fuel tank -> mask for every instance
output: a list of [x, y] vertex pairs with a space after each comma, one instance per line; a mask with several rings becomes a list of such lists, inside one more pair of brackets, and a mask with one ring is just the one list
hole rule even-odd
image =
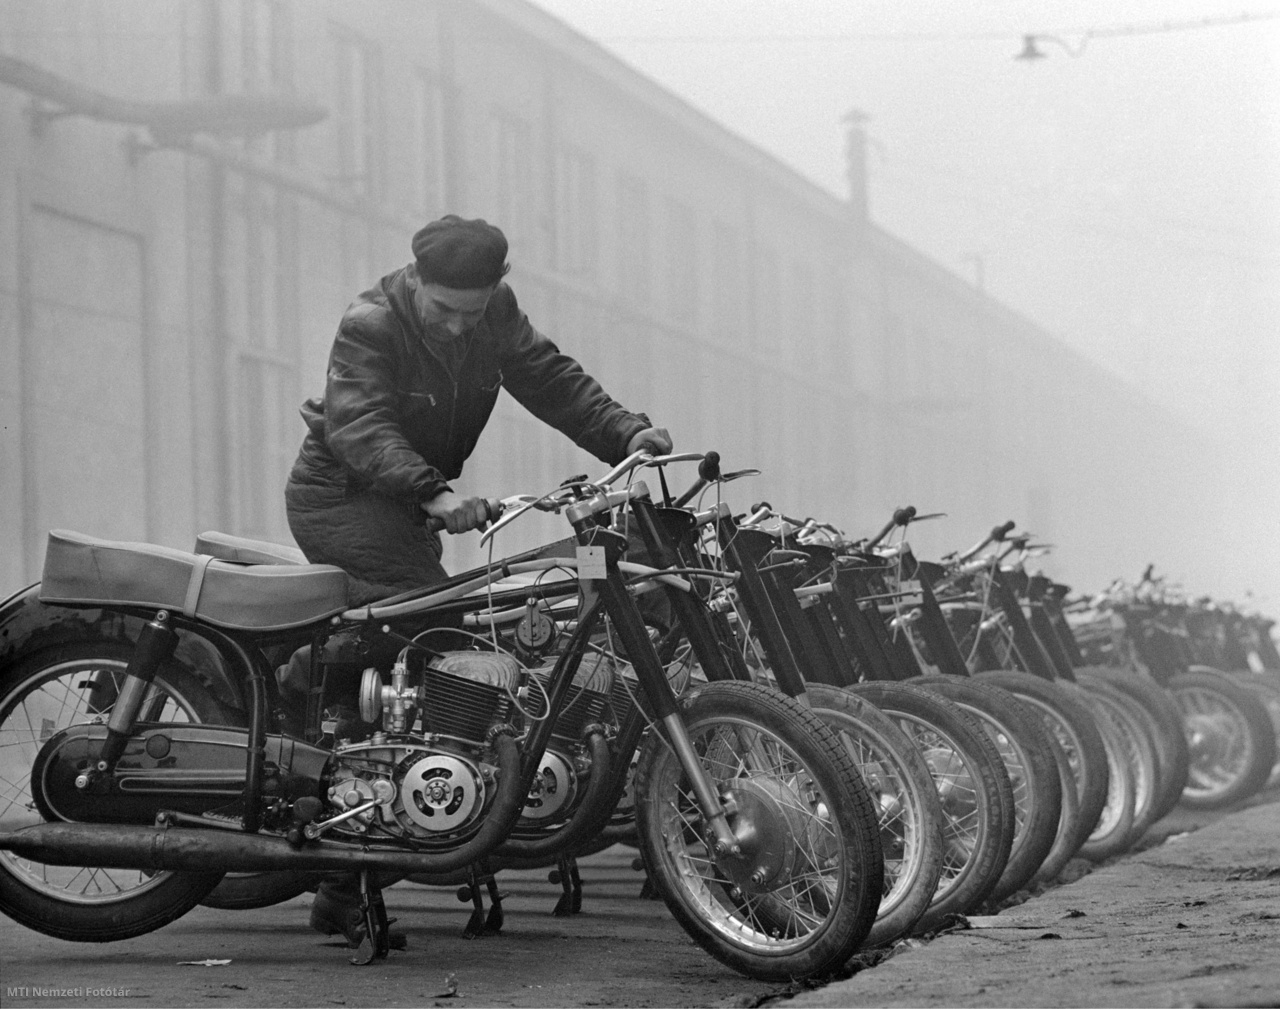
[[[77, 779], [94, 766], [108, 733], [105, 725], [85, 724], [72, 726], [51, 736], [42, 747], [31, 769], [31, 792], [44, 819], [107, 823], [152, 824], [161, 810], [200, 814], [234, 807], [243, 792], [248, 751], [248, 730], [203, 724], [138, 723], [113, 771], [96, 777], [85, 787], [77, 787]], [[266, 736], [263, 799], [280, 798], [290, 802], [304, 796], [322, 797], [330, 752], [284, 735]]]

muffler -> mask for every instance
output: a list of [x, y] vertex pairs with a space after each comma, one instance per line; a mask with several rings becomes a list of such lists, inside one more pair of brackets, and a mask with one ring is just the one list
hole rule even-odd
[[518, 745], [510, 737], [500, 736], [494, 741], [502, 774], [492, 809], [475, 836], [458, 848], [438, 853], [363, 848], [349, 842], [316, 840], [295, 848], [283, 837], [217, 829], [66, 822], [43, 823], [0, 834], [0, 850], [8, 850], [22, 858], [46, 864], [157, 871], [248, 872], [286, 870], [320, 871], [373, 869], [405, 874], [420, 872], [448, 872], [468, 865], [487, 854], [507, 835], [522, 810], [529, 789], [521, 774]]

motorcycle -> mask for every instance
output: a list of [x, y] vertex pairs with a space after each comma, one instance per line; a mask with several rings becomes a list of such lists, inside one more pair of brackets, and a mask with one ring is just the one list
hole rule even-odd
[[[768, 981], [812, 976], [840, 967], [863, 942], [876, 915], [883, 867], [875, 823], [858, 815], [869, 803], [836, 735], [803, 704], [753, 682], [711, 682], [675, 693], [634, 597], [638, 585], [684, 580], [626, 560], [627, 537], [615, 527], [614, 512], [649, 492], [641, 480], [612, 486], [651, 457], [638, 452], [600, 480], [573, 479], [545, 496], [515, 498], [485, 536], [532, 508], [564, 512], [573, 536], [432, 586], [350, 608], [345, 573], [324, 565], [243, 563], [152, 545], [108, 541], [69, 532], [51, 532], [42, 581], [0, 604], [0, 776], [8, 785], [0, 796], [0, 911], [31, 929], [72, 941], [115, 941], [157, 929], [197, 906], [228, 872], [359, 872], [362, 922], [355, 964], [385, 958], [391, 946], [379, 881], [389, 876], [472, 871], [490, 858], [575, 847], [607, 823], [634, 765], [634, 801], [642, 854], [654, 888], [697, 944], [737, 971]], [[464, 628], [466, 620], [525, 606], [531, 629], [544, 629], [543, 610], [568, 602], [574, 613], [553, 664], [536, 668]], [[291, 712], [281, 698], [274, 669], [310, 647], [305, 712]], [[619, 688], [632, 703], [611, 726], [591, 717]], [[604, 685], [583, 679], [604, 652], [613, 666]]]

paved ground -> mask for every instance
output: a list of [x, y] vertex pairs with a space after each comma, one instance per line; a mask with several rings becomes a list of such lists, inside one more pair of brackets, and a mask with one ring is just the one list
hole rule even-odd
[[[234, 912], [199, 908], [157, 933], [101, 947], [51, 940], [0, 917], [0, 1007], [143, 1006], [444, 1006], [791, 1006], [1280, 1006], [1280, 792], [1230, 815], [1177, 812], [1155, 827], [1145, 843], [1156, 845], [976, 924], [990, 926], [942, 936], [924, 945], [903, 944], [879, 965], [788, 1001], [791, 989], [751, 981], [729, 971], [691, 944], [660, 902], [637, 900], [642, 877], [630, 868], [631, 849], [613, 848], [584, 863], [585, 911], [569, 919], [550, 916], [558, 892], [540, 872], [502, 874], [508, 920], [501, 936], [468, 941], [460, 937], [469, 910], [450, 891], [400, 884], [386, 892], [389, 912], [408, 933], [409, 948], [370, 968], [348, 966], [346, 951], [305, 928], [309, 896], [258, 911]], [[218, 966], [179, 965], [207, 959], [231, 961]]]
[[1274, 792], [1267, 802], [1231, 814], [1189, 833], [1177, 833], [1180, 824], [1192, 827], [1213, 818], [1179, 811], [1158, 827], [1169, 839], [992, 917], [973, 919], [975, 927], [945, 935], [917, 948], [906, 947], [873, 969], [783, 1002], [787, 1007], [1098, 1006], [1280, 1006], [1280, 805]]

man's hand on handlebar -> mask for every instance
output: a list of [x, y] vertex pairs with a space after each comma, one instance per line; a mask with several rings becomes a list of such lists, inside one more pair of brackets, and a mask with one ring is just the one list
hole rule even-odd
[[671, 453], [673, 448], [673, 442], [666, 428], [649, 427], [638, 432], [628, 442], [626, 452], [628, 456], [638, 451], [644, 450], [656, 455], [663, 455]]
[[429, 517], [429, 524], [433, 529], [442, 530], [455, 535], [474, 529], [484, 531], [490, 522], [500, 517], [502, 509], [500, 502], [492, 502], [480, 497], [463, 497], [450, 490], [445, 490], [419, 506]]

